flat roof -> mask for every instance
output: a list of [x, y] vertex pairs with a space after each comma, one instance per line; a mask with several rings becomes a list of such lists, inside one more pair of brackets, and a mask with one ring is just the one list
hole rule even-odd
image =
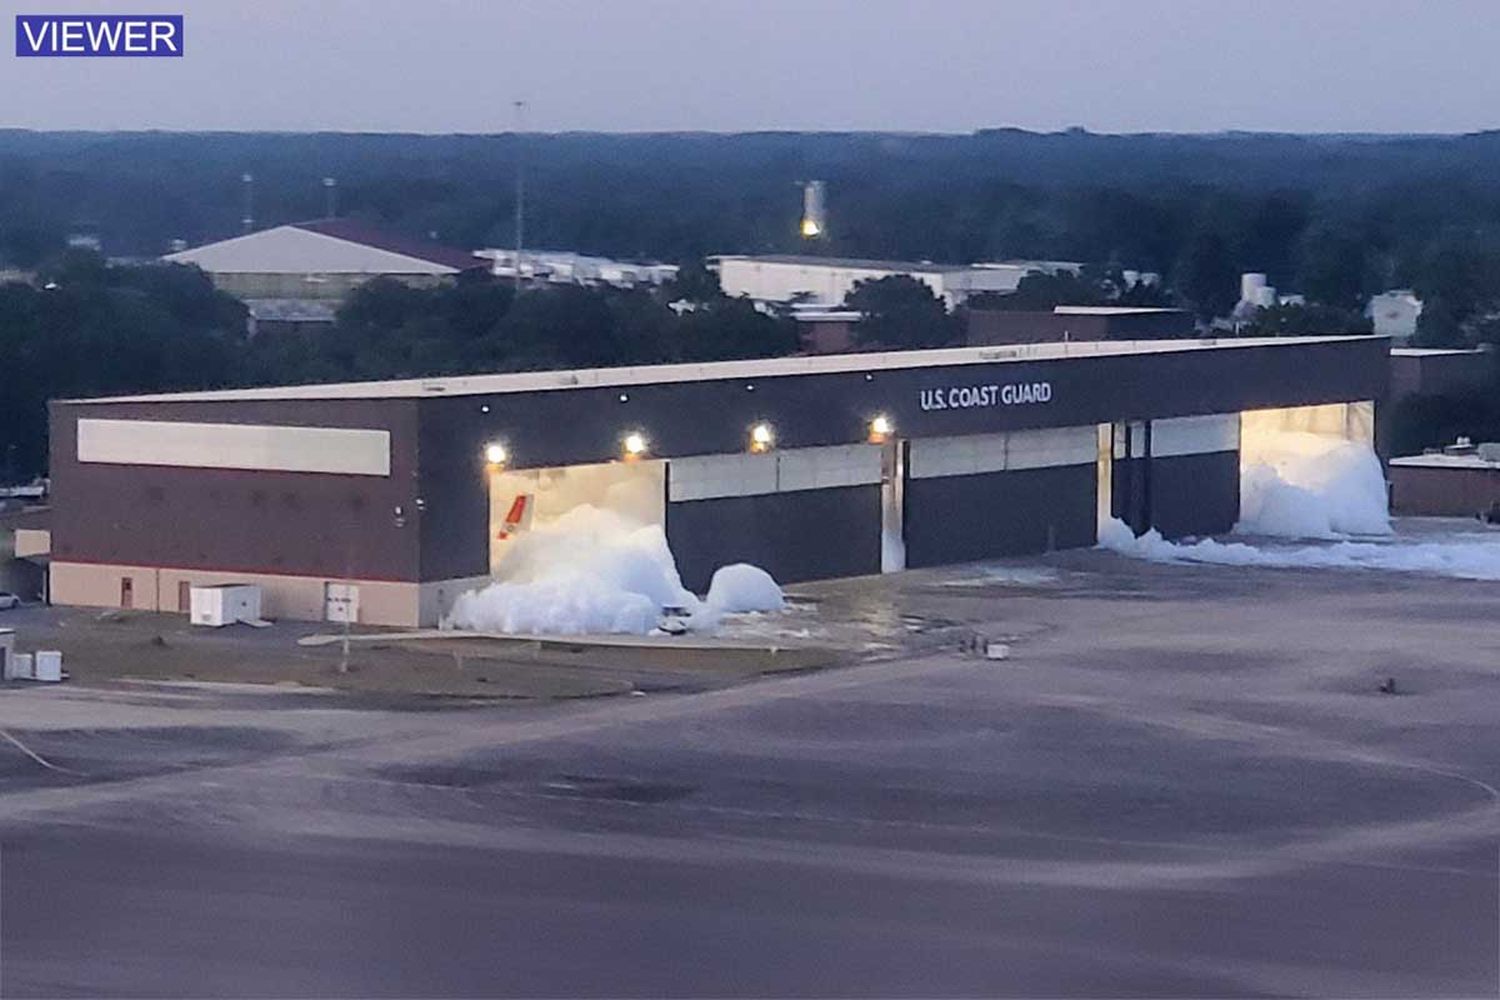
[[713, 256], [709, 259], [716, 261], [745, 261], [759, 263], [815, 267], [894, 271], [899, 272], [943, 273], [984, 269], [980, 265], [968, 264], [941, 264], [928, 261], [922, 262], [780, 254], [754, 255], [742, 255], [729, 254]]
[[1418, 468], [1473, 469], [1491, 470], [1500, 472], [1500, 462], [1487, 461], [1474, 453], [1466, 454], [1428, 454], [1395, 458], [1390, 459], [1388, 464], [1392, 466]]
[[1391, 356], [1410, 357], [1445, 356], [1454, 355], [1482, 355], [1488, 353], [1481, 348], [1427, 348], [1405, 347], [1392, 347]]
[[794, 311], [791, 316], [794, 321], [803, 322], [855, 322], [863, 319], [864, 314], [857, 310], [829, 309], [800, 309]]
[[1058, 305], [1054, 307], [1053, 313], [1060, 315], [1127, 315], [1150, 314], [1185, 314], [1185, 310], [1168, 307], [1091, 306]]
[[1003, 363], [1049, 361], [1091, 357], [1158, 354], [1253, 347], [1293, 348], [1307, 344], [1385, 340], [1371, 335], [1344, 336], [1075, 341], [905, 351], [787, 357], [701, 363], [507, 373], [120, 396], [64, 400], [73, 403], [166, 402], [436, 398], [707, 381], [848, 373]]

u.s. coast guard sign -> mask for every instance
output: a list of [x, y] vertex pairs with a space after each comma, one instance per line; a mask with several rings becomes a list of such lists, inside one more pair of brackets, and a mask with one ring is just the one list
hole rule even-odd
[[935, 411], [984, 407], [1027, 405], [1049, 403], [1052, 397], [1052, 384], [1047, 381], [996, 384], [963, 385], [919, 390], [920, 407], [924, 411]]

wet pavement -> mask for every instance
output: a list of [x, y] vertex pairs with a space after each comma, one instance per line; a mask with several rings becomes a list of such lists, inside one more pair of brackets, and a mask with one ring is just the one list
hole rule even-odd
[[[0, 743], [0, 932], [0, 992], [5, 995], [548, 996], [609, 995], [1492, 996], [1500, 983], [1500, 849], [1494, 719], [1500, 716], [1500, 585], [1411, 575], [1156, 565], [1093, 551], [797, 588], [791, 612], [732, 625], [763, 637], [804, 632], [863, 645], [869, 658], [853, 666], [720, 687], [551, 704], [409, 707], [239, 687], [0, 690], [0, 727], [48, 765]], [[1009, 643], [1011, 658], [994, 662], [958, 651], [975, 634]]]

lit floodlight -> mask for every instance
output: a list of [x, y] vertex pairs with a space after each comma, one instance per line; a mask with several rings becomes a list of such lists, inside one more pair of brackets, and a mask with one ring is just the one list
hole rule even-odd
[[486, 463], [492, 466], [502, 466], [506, 464], [509, 456], [507, 448], [501, 442], [491, 442], [485, 448], [484, 452]]
[[625, 435], [622, 442], [625, 456], [628, 459], [638, 458], [647, 452], [650, 444], [644, 434], [638, 431], [632, 431]]
[[775, 432], [769, 423], [761, 422], [754, 425], [750, 431], [750, 450], [757, 453], [769, 451], [775, 445]]
[[869, 424], [869, 440], [873, 443], [881, 443], [894, 433], [894, 422], [890, 417], [884, 414], [879, 414], [872, 419]]

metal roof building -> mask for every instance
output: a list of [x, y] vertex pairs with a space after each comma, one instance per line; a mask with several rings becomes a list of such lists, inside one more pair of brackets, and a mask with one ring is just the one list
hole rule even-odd
[[1238, 517], [1240, 462], [1261, 426], [1285, 426], [1341, 436], [1368, 435], [1387, 381], [1387, 341], [1372, 336], [1045, 344], [281, 387], [53, 402], [52, 407], [52, 597], [64, 604], [184, 611], [190, 585], [260, 583], [268, 617], [319, 619], [352, 607], [363, 623], [431, 625], [463, 591], [485, 583], [508, 546], [507, 511], [525, 495], [541, 522], [588, 503], [662, 526], [687, 587], [702, 590], [715, 567], [740, 560], [762, 566], [784, 583], [1094, 545], [1100, 518], [1115, 517], [1174, 536], [1226, 531]]
[[164, 261], [196, 265], [212, 277], [217, 287], [246, 300], [274, 300], [341, 299], [356, 286], [380, 275], [422, 285], [452, 278], [463, 271], [487, 268], [487, 263], [471, 254], [431, 242], [398, 236], [349, 219], [326, 219], [273, 227], [164, 256]]
[[827, 305], [840, 305], [856, 283], [904, 274], [925, 283], [951, 308], [965, 301], [969, 296], [983, 292], [1007, 293], [1015, 291], [1023, 277], [1034, 272], [1054, 273], [1080, 270], [1080, 264], [1052, 261], [1013, 261], [975, 264], [954, 264], [773, 254], [769, 255], [722, 255], [709, 258], [710, 265], [717, 270], [723, 291], [730, 296], [745, 296], [763, 302], [789, 302], [801, 299]]

